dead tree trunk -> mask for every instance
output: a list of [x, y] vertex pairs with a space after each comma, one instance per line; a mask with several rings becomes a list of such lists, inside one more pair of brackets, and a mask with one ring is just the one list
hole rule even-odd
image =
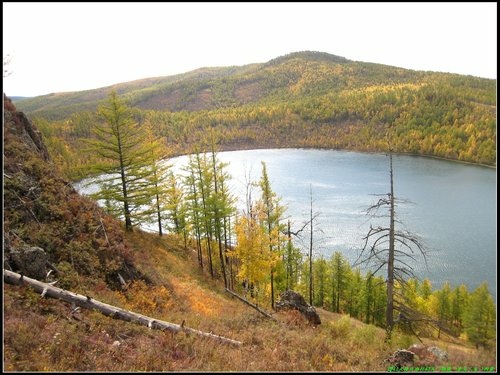
[[387, 339], [390, 340], [394, 324], [394, 268], [395, 246], [395, 208], [393, 180], [393, 174], [392, 153], [390, 153], [390, 202], [389, 200], [390, 216], [389, 241], [387, 285], [387, 300], [386, 319]]
[[242, 342], [237, 341], [210, 333], [200, 331], [195, 329], [164, 321], [158, 320], [111, 305], [101, 302], [90, 297], [77, 294], [34, 279], [29, 278], [8, 270], [4, 270], [4, 282], [14, 285], [29, 285], [43, 296], [47, 296], [63, 300], [84, 308], [96, 310], [107, 316], [114, 318], [137, 323], [147, 326], [152, 329], [167, 330], [177, 333], [182, 331], [217, 340], [222, 343], [241, 346]]

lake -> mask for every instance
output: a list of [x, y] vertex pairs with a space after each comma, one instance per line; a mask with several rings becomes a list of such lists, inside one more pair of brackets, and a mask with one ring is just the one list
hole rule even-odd
[[[428, 269], [421, 256], [416, 258], [421, 262], [413, 265], [417, 276], [431, 281], [434, 288], [440, 288], [447, 279], [453, 287], [464, 283], [472, 291], [483, 281], [488, 281], [490, 291], [496, 300], [496, 169], [430, 158], [404, 155], [393, 155], [395, 197], [410, 202], [398, 204], [396, 208], [397, 217], [405, 226], [396, 225], [396, 229], [405, 229], [420, 236], [428, 251]], [[217, 154], [220, 160], [229, 163], [227, 170], [232, 177], [230, 184], [233, 194], [240, 198], [238, 207], [243, 208], [247, 180], [258, 181], [261, 175], [261, 161], [265, 161], [272, 187], [287, 207], [287, 213], [292, 223], [292, 231], [300, 229], [309, 219], [312, 189], [313, 213], [318, 214], [316, 222], [314, 254], [328, 257], [335, 251], [339, 251], [353, 264], [364, 244], [363, 238], [370, 228], [370, 224], [388, 226], [389, 219], [374, 219], [365, 213], [368, 207], [376, 203], [379, 198], [376, 194], [386, 194], [390, 191], [389, 170], [389, 158], [385, 154], [327, 150], [295, 149], [267, 149], [224, 152]], [[170, 160], [176, 171], [186, 164], [188, 157], [182, 156]], [[307, 252], [309, 233], [304, 233], [303, 243], [299, 240], [294, 241]], [[253, 188], [253, 196], [255, 200], [259, 194], [258, 188]]]

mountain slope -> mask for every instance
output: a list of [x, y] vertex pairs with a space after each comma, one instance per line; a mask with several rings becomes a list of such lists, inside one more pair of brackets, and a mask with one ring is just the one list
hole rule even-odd
[[[88, 91], [52, 94], [15, 102], [21, 109], [47, 123], [43, 130], [48, 137], [61, 138], [67, 146], [59, 145], [58, 149], [78, 147], [79, 139], [91, 136], [91, 125], [100, 120], [94, 115], [98, 106], [113, 88], [134, 109], [137, 121], [150, 123], [159, 137], [163, 137], [175, 153], [188, 153], [194, 148], [204, 144], [207, 132], [213, 131], [222, 150], [268, 147], [306, 147], [386, 152], [388, 148], [387, 133], [391, 134], [391, 148], [397, 152], [432, 156], [496, 166], [496, 80], [444, 73], [415, 71], [378, 64], [353, 61], [330, 54], [306, 51], [282, 56], [265, 63], [234, 67], [204, 68], [176, 76], [151, 78]], [[72, 159], [68, 164], [79, 164]]]
[[[22, 110], [32, 115], [43, 115], [49, 118], [60, 118], [61, 114], [54, 113], [63, 109], [64, 116], [82, 110], [95, 110], [99, 102], [105, 99], [108, 93], [113, 90], [127, 99], [130, 106], [145, 109], [176, 111], [188, 111], [214, 109], [224, 107], [239, 106], [260, 101], [279, 99], [286, 100], [303, 96], [318, 96], [337, 91], [358, 89], [364, 87], [398, 85], [407, 83], [420, 84], [436, 79], [451, 80], [456, 79], [458, 75], [415, 71], [378, 64], [351, 61], [344, 58], [325, 53], [308, 51], [292, 53], [272, 60], [263, 64], [254, 64], [237, 67], [203, 68], [186, 73], [173, 76], [150, 78], [118, 84], [98, 89], [67, 93], [55, 93], [14, 102]], [[484, 91], [494, 88], [487, 79], [475, 79], [478, 83], [476, 88]]]

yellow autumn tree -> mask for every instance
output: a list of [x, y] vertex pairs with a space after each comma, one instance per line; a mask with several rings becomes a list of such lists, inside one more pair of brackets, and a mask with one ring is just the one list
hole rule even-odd
[[270, 285], [270, 270], [276, 263], [278, 259], [277, 254], [269, 252], [269, 236], [264, 225], [264, 220], [265, 214], [262, 204], [257, 203], [250, 213], [242, 216], [236, 222], [235, 227], [235, 231], [237, 238], [237, 245], [230, 255], [238, 260], [239, 264], [239, 270], [237, 277], [251, 291], [251, 295], [258, 301], [268, 294]]

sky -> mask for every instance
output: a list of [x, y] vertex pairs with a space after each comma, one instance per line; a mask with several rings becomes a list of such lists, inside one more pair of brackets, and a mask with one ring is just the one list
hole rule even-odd
[[288, 53], [307, 50], [331, 53], [352, 60], [377, 63], [410, 69], [456, 73], [497, 79], [497, 2], [471, 3], [280, 3], [96, 3], [15, 3], [3, 2], [3, 56], [11, 61], [3, 68], [8, 70], [3, 79], [4, 92], [9, 96], [37, 96], [56, 92], [81, 91], [144, 78], [179, 74], [203, 67], [242, 65], [265, 62]]

